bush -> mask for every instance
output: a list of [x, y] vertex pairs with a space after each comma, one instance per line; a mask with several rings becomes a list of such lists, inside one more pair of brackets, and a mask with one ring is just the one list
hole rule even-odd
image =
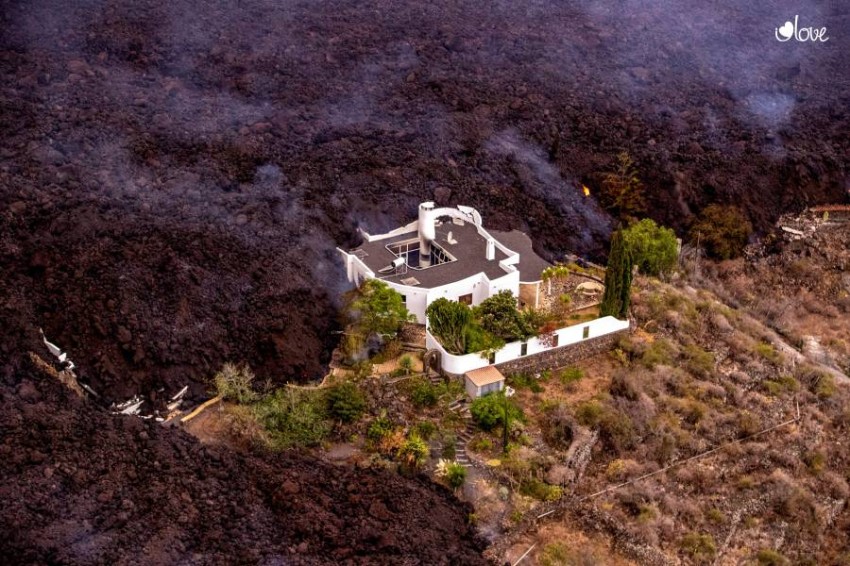
[[366, 401], [365, 397], [358, 387], [352, 382], [347, 381], [338, 384], [332, 387], [328, 390], [327, 397], [328, 410], [331, 417], [344, 423], [350, 423], [358, 420], [365, 410], [366, 406]]
[[580, 380], [584, 377], [584, 373], [582, 369], [574, 366], [570, 366], [561, 371], [559, 375], [559, 379], [563, 385], [568, 385], [575, 382]]
[[231, 363], [225, 363], [222, 368], [214, 377], [214, 385], [218, 395], [227, 400], [235, 401], [241, 404], [253, 402], [257, 398], [257, 394], [253, 389], [254, 374], [247, 365], [237, 366]]
[[695, 532], [691, 532], [683, 537], [681, 544], [683, 550], [696, 561], [702, 563], [712, 561], [717, 551], [716, 542], [711, 535], [706, 533], [700, 534]]
[[627, 414], [611, 410], [604, 411], [599, 423], [600, 429], [600, 436], [611, 448], [620, 453], [634, 446], [636, 439], [636, 433], [631, 419]]
[[436, 425], [430, 421], [421, 421], [415, 426], [415, 430], [418, 435], [426, 441], [430, 439], [436, 431]]
[[412, 383], [412, 387], [410, 395], [411, 402], [417, 407], [434, 407], [438, 402], [440, 393], [438, 388], [432, 384], [428, 379], [417, 379]]
[[741, 254], [753, 230], [751, 223], [737, 207], [713, 204], [704, 209], [690, 231], [690, 237], [693, 242], [699, 242], [709, 256], [723, 260], [735, 258]]
[[561, 487], [548, 484], [535, 478], [531, 478], [521, 482], [519, 490], [522, 494], [541, 501], [554, 501], [560, 499], [563, 494], [563, 490]]
[[490, 438], [482, 437], [478, 437], [473, 440], [466, 445], [471, 450], [475, 452], [486, 452], [492, 450], [493, 446], [493, 442]]
[[506, 398], [503, 391], [488, 394], [474, 400], [470, 407], [470, 412], [473, 419], [483, 430], [488, 431], [498, 426], [503, 426], [506, 407], [509, 420], [514, 421], [524, 421], [524, 415], [521, 409], [511, 400]]
[[406, 466], [412, 469], [418, 469], [422, 467], [427, 460], [429, 453], [428, 447], [424, 440], [413, 432], [402, 445], [398, 451], [397, 458]]
[[690, 345], [685, 347], [683, 352], [687, 359], [687, 369], [693, 374], [702, 378], [707, 378], [711, 376], [715, 366], [715, 359], [713, 354], [696, 345]]
[[588, 427], [597, 427], [603, 415], [603, 407], [597, 400], [591, 400], [580, 403], [576, 409], [576, 420], [581, 424]]
[[667, 340], [662, 338], [654, 341], [644, 352], [641, 359], [642, 364], [650, 369], [654, 369], [658, 365], [672, 365], [676, 354], [675, 347]]
[[675, 233], [671, 229], [658, 226], [652, 219], [644, 219], [623, 230], [623, 236], [632, 257], [633, 264], [638, 266], [641, 272], [647, 275], [658, 276], [671, 271], [675, 268], [678, 257], [678, 244]]
[[456, 489], [462, 486], [466, 480], [467, 470], [464, 466], [456, 462], [450, 462], [446, 467], [445, 478], [449, 486]]
[[367, 439], [376, 444], [380, 443], [383, 439], [391, 434], [394, 429], [394, 425], [386, 415], [387, 414], [383, 414], [371, 422], [367, 430]]
[[543, 387], [539, 382], [540, 380], [531, 374], [525, 373], [510, 374], [507, 379], [508, 384], [518, 390], [529, 388], [534, 393], [539, 393], [543, 391]]
[[452, 434], [444, 434], [442, 440], [442, 449], [441, 454], [442, 458], [449, 460], [453, 460], [456, 456], [456, 437]]
[[474, 315], [484, 330], [506, 342], [518, 340], [525, 340], [537, 334], [537, 320], [533, 310], [528, 313], [521, 313], [517, 308], [517, 301], [511, 291], [503, 290], [485, 300], [473, 309]]
[[325, 404], [320, 396], [311, 391], [301, 391], [290, 388], [282, 388], [267, 396], [255, 405], [255, 411], [260, 422], [268, 434], [272, 446], [281, 449], [300, 446], [316, 446], [330, 433], [330, 425], [326, 419]]
[[410, 355], [403, 355], [399, 360], [399, 369], [403, 370], [405, 375], [409, 375], [413, 367], [413, 361]]
[[613, 374], [609, 390], [612, 396], [624, 398], [633, 401], [637, 399], [639, 395], [639, 391], [630, 373], [624, 370], [618, 370]]

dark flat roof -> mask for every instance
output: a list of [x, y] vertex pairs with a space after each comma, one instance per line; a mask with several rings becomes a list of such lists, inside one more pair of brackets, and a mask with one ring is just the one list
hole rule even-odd
[[[465, 221], [463, 225], [456, 224], [447, 217], [443, 217], [440, 225], [436, 226], [436, 244], [457, 259], [449, 262], [423, 269], [408, 268], [406, 273], [389, 275], [380, 275], [379, 270], [391, 264], [396, 257], [385, 247], [390, 244], [417, 238], [418, 234], [415, 230], [389, 238], [364, 243], [358, 248], [368, 255], [358, 254], [362, 260], [376, 275], [379, 279], [405, 285], [401, 280], [413, 277], [419, 282], [419, 287], [430, 288], [443, 286], [483, 272], [491, 280], [503, 277], [507, 273], [497, 264], [508, 256], [496, 248], [495, 259], [488, 261], [486, 257], [486, 239], [479, 234], [474, 224]], [[450, 244], [447, 239], [450, 231], [456, 244]]]
[[552, 265], [540, 257], [533, 251], [532, 242], [528, 235], [518, 230], [513, 230], [508, 232], [492, 230], [487, 231], [502, 244], [511, 250], [520, 254], [520, 261], [518, 266], [521, 282], [535, 282], [541, 280], [541, 272]]

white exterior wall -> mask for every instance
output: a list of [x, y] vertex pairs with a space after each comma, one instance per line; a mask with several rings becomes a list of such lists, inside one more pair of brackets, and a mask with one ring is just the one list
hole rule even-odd
[[[629, 322], [608, 316], [585, 323], [559, 329], [554, 332], [558, 335], [558, 348], [584, 341], [584, 327], [590, 328], [587, 339], [599, 337], [629, 328]], [[430, 333], [426, 331], [426, 348], [431, 349], [438, 349], [441, 353], [441, 361], [443, 370], [449, 373], [458, 375], [489, 365], [489, 360], [476, 353], [461, 355], [449, 354]], [[516, 341], [507, 344], [495, 354], [495, 364], [507, 362], [521, 357], [522, 342]], [[547, 347], [535, 336], [527, 342], [527, 355], [538, 353], [552, 348]]]

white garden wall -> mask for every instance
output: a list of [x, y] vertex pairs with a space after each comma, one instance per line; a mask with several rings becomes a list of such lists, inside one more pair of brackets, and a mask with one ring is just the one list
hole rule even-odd
[[[554, 332], [558, 335], [558, 345], [554, 347], [548, 347], [541, 342], [539, 338], [531, 338], [527, 343], [526, 356], [571, 345], [580, 343], [588, 339], [595, 338], [628, 329], [630, 322], [607, 316], [585, 323], [559, 329]], [[430, 333], [426, 331], [426, 348], [431, 349], [436, 349], [441, 352], [441, 361], [443, 372], [458, 375], [489, 365], [489, 360], [477, 353], [462, 355], [449, 354]], [[517, 341], [507, 344], [495, 353], [495, 364], [511, 361], [522, 357], [522, 342]]]

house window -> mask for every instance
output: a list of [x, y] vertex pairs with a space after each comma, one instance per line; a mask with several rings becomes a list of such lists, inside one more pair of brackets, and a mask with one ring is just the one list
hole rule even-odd
[[495, 352], [491, 352], [489, 355], [488, 360], [489, 364], [495, 364], [496, 353]]
[[407, 300], [406, 295], [401, 295], [401, 297], [403, 304], [407, 305]]
[[458, 297], [458, 302], [468, 305], [472, 305], [473, 295], [471, 294], [466, 294]]
[[589, 338], [590, 332], [590, 328], [589, 326], [585, 326], [583, 329], [583, 339], [585, 339]]
[[522, 343], [521, 346], [521, 350], [520, 354], [521, 356], [525, 356], [527, 355], [528, 345], [527, 343]]
[[551, 347], [553, 348], [558, 347], [559, 343], [559, 334], [553, 332], [553, 336], [551, 342]]

